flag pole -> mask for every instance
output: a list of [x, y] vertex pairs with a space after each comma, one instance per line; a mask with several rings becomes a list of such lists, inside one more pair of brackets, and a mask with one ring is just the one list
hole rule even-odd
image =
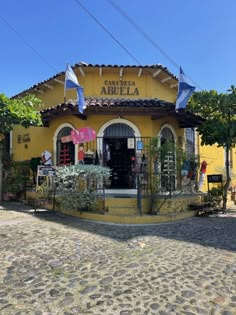
[[64, 104], [66, 104], [66, 75], [67, 67], [68, 63], [66, 63], [65, 77], [64, 82]]

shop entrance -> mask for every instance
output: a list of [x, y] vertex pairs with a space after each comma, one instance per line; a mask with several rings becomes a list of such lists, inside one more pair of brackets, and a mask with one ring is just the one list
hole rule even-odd
[[130, 189], [134, 188], [134, 180], [132, 174], [132, 161], [134, 160], [135, 152], [135, 148], [128, 148], [128, 139], [124, 137], [119, 137], [115, 138], [104, 138], [104, 145], [106, 160], [106, 164], [112, 171], [110, 189]]

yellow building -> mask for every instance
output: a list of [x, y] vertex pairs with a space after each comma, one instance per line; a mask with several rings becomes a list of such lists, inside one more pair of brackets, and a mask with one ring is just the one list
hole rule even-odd
[[[84, 144], [85, 158], [88, 163], [98, 163], [102, 165], [110, 166], [113, 170], [112, 177], [111, 189], [136, 189], [136, 185], [133, 180], [134, 174], [134, 164], [148, 158], [148, 154], [145, 149], [150, 137], [157, 137], [162, 141], [169, 139], [179, 147], [186, 149], [189, 153], [199, 155], [200, 161], [207, 160], [207, 173], [221, 173], [224, 166], [224, 151], [215, 146], [201, 147], [199, 140], [195, 135], [194, 128], [202, 122], [200, 118], [184, 110], [176, 112], [175, 106], [178, 84], [178, 79], [164, 67], [160, 65], [147, 66], [89, 65], [80, 63], [75, 65], [73, 69], [81, 86], [84, 88], [85, 106], [83, 114], [78, 111], [76, 90], [66, 90], [66, 101], [64, 97], [64, 87], [65, 73], [63, 72], [33, 86], [14, 97], [18, 97], [30, 93], [35, 94], [42, 99], [43, 103], [42, 115], [44, 127], [31, 127], [26, 129], [16, 125], [11, 136], [11, 152], [14, 160], [29, 160], [34, 157], [38, 157], [46, 149], [53, 153], [53, 165], [71, 164], [78, 163], [80, 149], [78, 144], [74, 145], [72, 141], [68, 142], [61, 142], [62, 138], [69, 135], [72, 130], [85, 127], [90, 127], [94, 129], [97, 135], [96, 140]], [[177, 179], [174, 175], [171, 189], [175, 190], [179, 189]], [[231, 164], [233, 168], [233, 159], [234, 151], [231, 155]], [[203, 190], [207, 189], [207, 183], [205, 179]], [[169, 190], [163, 182], [163, 191]]]

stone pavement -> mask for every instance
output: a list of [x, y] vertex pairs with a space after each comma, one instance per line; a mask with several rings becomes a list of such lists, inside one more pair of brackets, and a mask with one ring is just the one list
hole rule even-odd
[[231, 315], [236, 314], [236, 212], [231, 212], [224, 215], [209, 217], [196, 217], [172, 223], [138, 226], [109, 224], [87, 221], [46, 212], [33, 213], [28, 206], [17, 203], [1, 203], [0, 211], [0, 315], [75, 315], [79, 314], [108, 315], [133, 315], [137, 314], [184, 315]]

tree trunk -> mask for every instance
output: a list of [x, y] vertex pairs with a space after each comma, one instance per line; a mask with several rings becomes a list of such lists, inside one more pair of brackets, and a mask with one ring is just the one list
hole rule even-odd
[[230, 150], [229, 146], [226, 146], [226, 160], [225, 164], [226, 174], [226, 182], [224, 186], [223, 195], [223, 211], [226, 211], [227, 205], [227, 194], [230, 184], [231, 180], [230, 173], [229, 154]]

